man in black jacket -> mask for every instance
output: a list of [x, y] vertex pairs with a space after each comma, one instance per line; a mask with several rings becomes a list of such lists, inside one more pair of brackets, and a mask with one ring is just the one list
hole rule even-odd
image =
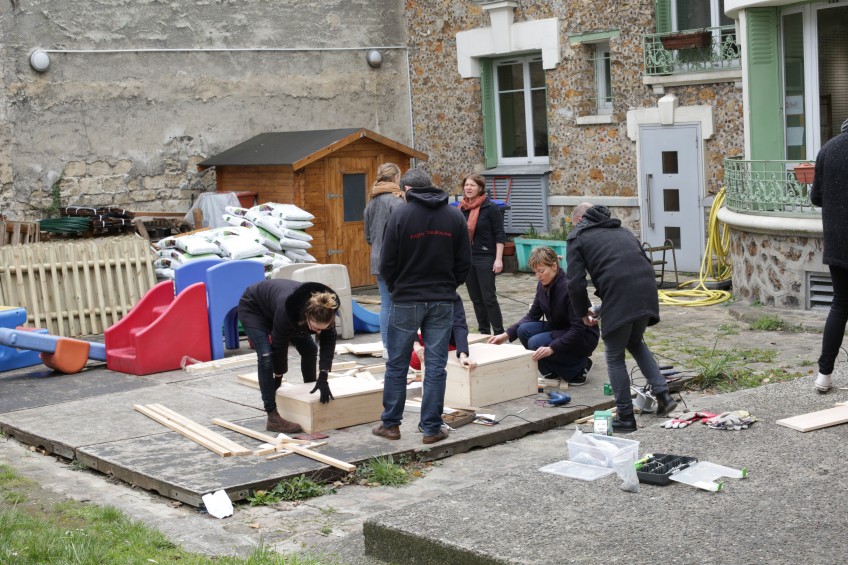
[[464, 217], [459, 210], [448, 205], [448, 195], [439, 188], [433, 187], [429, 175], [419, 169], [411, 169], [402, 176], [399, 184], [406, 192], [406, 204], [393, 211], [385, 228], [380, 264], [380, 272], [390, 291], [393, 303], [387, 335], [388, 360], [384, 386], [382, 422], [372, 430], [375, 435], [394, 440], [399, 438], [406, 397], [406, 380], [410, 357], [420, 328], [426, 351], [423, 395], [419, 428], [424, 434], [423, 443], [429, 444], [444, 440], [448, 434], [443, 428], [442, 414], [444, 401], [448, 347], [452, 326], [453, 305], [458, 287], [464, 283], [471, 266], [470, 238]]
[[[630, 381], [625, 362], [625, 349], [630, 352], [646, 379], [657, 401], [657, 415], [665, 416], [678, 405], [668, 391], [668, 385], [643, 338], [646, 327], [659, 322], [659, 304], [654, 271], [635, 236], [621, 225], [621, 221], [610, 217], [610, 211], [604, 206], [582, 203], [571, 212], [574, 228], [567, 238], [567, 275], [569, 292], [574, 310], [589, 325], [596, 325], [600, 319], [609, 379], [615, 396], [617, 415], [613, 423], [613, 429], [623, 434], [637, 429], [633, 408]], [[593, 309], [588, 296], [586, 279], [587, 271], [603, 304]]]

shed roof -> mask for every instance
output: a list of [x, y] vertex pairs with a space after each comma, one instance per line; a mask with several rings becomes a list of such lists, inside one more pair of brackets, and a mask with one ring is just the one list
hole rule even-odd
[[215, 166], [278, 165], [290, 165], [297, 170], [338, 150], [364, 137], [371, 139], [417, 159], [427, 160], [427, 155], [402, 144], [363, 128], [346, 128], [342, 129], [313, 130], [286, 132], [272, 132], [260, 134], [203, 161], [196, 166], [201, 170]]

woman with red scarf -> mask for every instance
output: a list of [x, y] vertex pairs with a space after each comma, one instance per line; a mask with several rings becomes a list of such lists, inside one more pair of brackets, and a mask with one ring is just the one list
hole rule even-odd
[[497, 335], [504, 332], [502, 316], [496, 293], [495, 276], [503, 270], [502, 255], [506, 238], [503, 225], [503, 217], [500, 208], [488, 199], [485, 190], [485, 179], [482, 175], [472, 174], [464, 176], [462, 183], [464, 197], [460, 202], [459, 207], [466, 218], [472, 244], [472, 268], [465, 283], [472, 303], [477, 320], [479, 333]]

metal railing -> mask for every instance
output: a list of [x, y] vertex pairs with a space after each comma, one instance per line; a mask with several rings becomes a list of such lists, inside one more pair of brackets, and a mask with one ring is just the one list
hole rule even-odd
[[812, 215], [820, 215], [821, 211], [812, 205], [809, 196], [810, 184], [801, 182], [795, 177], [794, 166], [800, 163], [812, 163], [807, 161], [745, 160], [738, 158], [726, 158], [724, 162], [725, 175], [724, 179], [726, 188], [725, 204], [731, 211], [759, 215], [808, 217]]
[[[732, 25], [669, 33], [643, 35], [644, 71], [645, 75], [661, 75], [706, 72], [741, 68], [741, 49], [736, 37], [735, 26]], [[700, 46], [677, 48], [671, 47], [671, 41], [683, 34], [703, 34], [707, 41]]]

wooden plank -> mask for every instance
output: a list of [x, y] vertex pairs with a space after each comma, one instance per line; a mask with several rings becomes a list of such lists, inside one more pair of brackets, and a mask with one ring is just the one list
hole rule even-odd
[[47, 247], [47, 255], [50, 266], [50, 280], [52, 284], [53, 294], [52, 292], [54, 302], [52, 310], [57, 313], [56, 317], [58, 329], [58, 335], [64, 336], [69, 334], [66, 333], [63, 312], [68, 310], [63, 299], [63, 294], [60, 290], [59, 285], [59, 278], [56, 269], [56, 265], [58, 261], [56, 256], [54, 247]]
[[277, 445], [290, 444], [310, 445], [312, 442], [308, 440], [298, 440], [290, 437], [284, 434], [279, 434], [279, 437], [276, 437], [244, 427], [234, 423], [219, 418], [212, 419], [213, 424], [220, 426], [264, 442]]
[[383, 348], [382, 342], [377, 341], [372, 343], [349, 344], [345, 344], [348, 352], [357, 355], [367, 355], [382, 354]]
[[228, 450], [232, 451], [233, 455], [251, 455], [253, 451], [244, 447], [220, 434], [160, 404], [150, 404], [146, 407], [168, 418], [220, 446]]
[[802, 432], [806, 432], [841, 424], [848, 423], [848, 406], [839, 406], [827, 409], [778, 420], [775, 423]]
[[170, 420], [159, 415], [145, 406], [137, 404], [133, 406], [135, 410], [143, 414], [176, 432], [223, 457], [227, 457], [232, 455], [232, 453], [212, 443], [192, 432], [178, 425]]
[[255, 354], [245, 354], [243, 355], [228, 357], [222, 359], [192, 364], [185, 367], [185, 371], [191, 374], [198, 374], [202, 373], [213, 372], [224, 369], [232, 369], [251, 365], [257, 363], [257, 358]]

